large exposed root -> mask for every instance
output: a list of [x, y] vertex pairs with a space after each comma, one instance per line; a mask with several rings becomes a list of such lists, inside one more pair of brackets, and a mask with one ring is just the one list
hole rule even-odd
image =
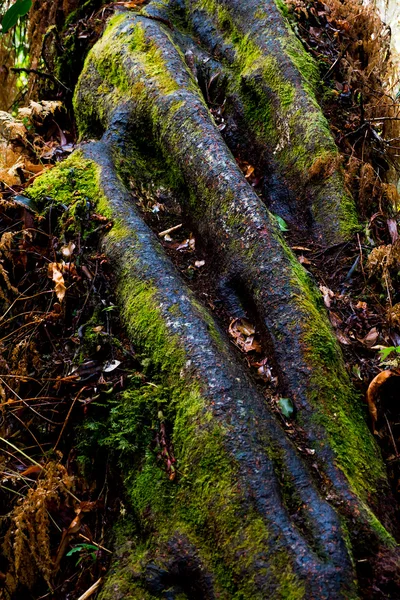
[[[120, 561], [120, 570], [139, 591], [144, 585], [151, 597], [161, 597], [168, 584], [179, 595], [179, 574], [192, 569], [211, 573], [198, 581], [196, 592], [183, 585], [183, 592], [192, 597], [233, 597], [217, 566], [222, 562], [236, 591], [246, 598], [356, 598], [351, 556], [368, 555], [360, 540], [372, 551], [394, 545], [381, 523], [390, 528], [391, 514], [379, 511], [378, 498], [389, 497], [384, 467], [347, 375], [339, 348], [330, 327], [317, 290], [282, 239], [272, 215], [244, 178], [210, 114], [195, 77], [175, 40], [179, 37], [163, 13], [156, 13], [157, 2], [147, 7], [148, 16], [119, 15], [89, 56], [76, 93], [75, 106], [81, 134], [103, 140], [84, 149], [85, 157], [99, 166], [102, 206], [117, 223], [105, 241], [105, 248], [116, 264], [120, 285], [120, 299], [131, 338], [151, 359], [168, 386], [176, 411], [172, 432], [180, 472], [172, 508], [167, 516], [158, 512], [158, 498], [151, 498], [139, 515], [145, 524], [151, 511], [151, 525], [144, 528], [150, 542], [141, 562], [133, 550]], [[215, 265], [216, 278], [256, 314], [277, 370], [281, 392], [293, 401], [306, 444], [315, 451], [317, 482], [275, 421], [262, 396], [233, 357], [226, 340], [207, 313], [184, 286], [159, 244], [132, 205], [120, 178], [143, 183], [160, 176], [180, 198], [188, 218], [207, 245]], [[339, 169], [316, 187], [304, 177], [299, 188], [308, 190], [317, 231], [325, 230], [327, 239], [337, 239], [338, 230], [331, 217], [319, 221], [316, 207], [329, 198], [322, 212], [332, 216], [332, 206], [340, 207], [341, 176]], [[239, 1], [188, 3], [194, 29], [198, 10], [210, 12], [212, 19], [222, 20], [219, 4], [241, 17]], [[323, 122], [308, 86], [293, 84], [294, 101], [301, 107], [309, 102], [316, 124]], [[255, 33], [261, 72], [248, 74], [262, 79], [266, 73], [263, 56], [281, 56], [280, 46], [264, 46]], [[231, 46], [220, 53], [232, 57], [230, 69], [239, 70], [237, 48]], [[110, 579], [102, 598], [111, 598], [119, 577]], [[312, 130], [324, 148], [332, 142], [318, 128]], [[294, 161], [279, 161], [283, 180]], [[145, 460], [132, 486], [138, 486], [146, 469]], [[300, 113], [289, 108], [288, 119], [294, 125]], [[268, 113], [272, 122], [280, 116], [281, 106]], [[294, 126], [290, 131], [294, 137], [306, 134]], [[243, 18], [243, 27], [257, 27]], [[293, 66], [289, 77], [300, 77]], [[263, 3], [251, 2], [253, 10]], [[297, 172], [304, 174], [304, 163]]]

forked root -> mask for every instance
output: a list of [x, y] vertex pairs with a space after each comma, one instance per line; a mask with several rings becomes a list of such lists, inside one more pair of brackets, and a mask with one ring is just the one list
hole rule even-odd
[[[236, 592], [244, 598], [356, 598], [352, 557], [367, 551], [358, 545], [361, 537], [372, 553], [379, 547], [391, 548], [393, 540], [382, 524], [390, 527], [391, 511], [378, 511], [378, 499], [389, 498], [385, 469], [346, 371], [341, 353], [324, 310], [318, 290], [285, 243], [272, 216], [242, 174], [212, 118], [193, 73], [172, 36], [178, 39], [164, 19], [119, 15], [90, 53], [74, 99], [81, 134], [103, 139], [84, 147], [84, 160], [97, 167], [102, 208], [116, 222], [103, 245], [118, 270], [120, 302], [129, 333], [138, 349], [152, 360], [174, 408], [171, 430], [180, 474], [171, 493], [174, 500], [166, 512], [160, 511], [157, 490], [149, 494], [149, 502], [138, 511], [148, 543], [140, 561], [137, 546], [121, 553], [116, 579], [111, 576], [101, 597], [108, 599], [127, 577], [134, 597], [163, 597], [165, 588], [194, 598], [232, 597]], [[181, 200], [183, 210], [207, 245], [210, 261], [225, 285], [239, 286], [256, 313], [279, 373], [280, 391], [293, 402], [304, 441], [313, 452], [313, 475], [275, 419], [264, 398], [233, 355], [225, 336], [183, 283], [156, 238], [136, 210], [123, 182], [133, 177], [138, 186], [160, 177]], [[132, 496], [142, 493], [143, 478], [150, 468], [143, 456], [129, 486]], [[203, 13], [209, 5], [236, 8], [240, 19], [240, 2], [203, 2]], [[237, 48], [231, 48], [233, 69], [237, 69]], [[200, 3], [189, 3], [189, 14], [195, 15]], [[222, 15], [212, 9], [212, 18], [220, 21]], [[330, 179], [325, 190], [332, 190]]]

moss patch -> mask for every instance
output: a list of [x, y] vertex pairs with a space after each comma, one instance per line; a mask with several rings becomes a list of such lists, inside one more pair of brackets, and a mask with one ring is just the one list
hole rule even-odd
[[299, 288], [298, 304], [304, 316], [302, 342], [310, 371], [309, 400], [316, 409], [314, 418], [316, 422], [322, 424], [328, 435], [329, 444], [335, 453], [338, 466], [343, 470], [356, 494], [367, 503], [369, 495], [375, 495], [379, 490], [380, 482], [386, 479], [385, 469], [378, 449], [368, 429], [365, 417], [365, 413], [348, 377], [338, 343], [332, 331], [327, 317], [324, 313], [322, 298], [317, 289], [310, 283], [304, 270], [288, 250], [287, 254], [292, 263], [293, 275], [292, 284]]

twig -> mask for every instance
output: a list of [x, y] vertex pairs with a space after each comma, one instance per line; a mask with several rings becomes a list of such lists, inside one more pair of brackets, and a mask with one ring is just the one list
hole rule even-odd
[[337, 64], [341, 59], [344, 55], [350, 45], [350, 43], [344, 48], [343, 48], [334, 62], [322, 78], [322, 81], [325, 81], [333, 70]]
[[21, 67], [12, 67], [11, 70], [12, 72], [19, 73], [34, 74], [40, 77], [41, 77], [52, 80], [54, 82], [62, 86], [66, 91], [71, 92], [70, 88], [66, 86], [52, 74], [47, 73], [36, 69], [25, 68]]
[[384, 413], [384, 415], [388, 428], [392, 443], [393, 443], [394, 449], [396, 454], [396, 458], [400, 457], [399, 456], [399, 455], [394, 437], [392, 431], [390, 424], [387, 418], [386, 413]]
[[88, 389], [88, 386], [83, 386], [79, 392], [76, 395], [71, 405], [64, 422], [57, 440], [55, 445], [54, 446], [53, 450], [55, 451], [60, 441], [73, 409], [76, 402], [82, 393], [85, 389]]
[[[56, 424], [52, 421], [44, 417], [37, 411], [32, 407], [22, 398], [18, 395], [16, 391], [14, 390], [0, 377], [0, 381], [7, 387], [9, 391], [15, 395], [19, 401], [23, 403], [27, 408], [33, 411], [36, 415], [45, 420], [51, 424]], [[30, 430], [28, 426], [13, 412], [10, 413], [19, 420], [32, 436], [35, 441], [39, 447], [42, 453], [45, 454], [42, 447], [34, 435]]]
[[359, 234], [357, 232], [357, 237], [360, 254], [360, 262], [361, 270], [364, 278], [364, 282], [366, 280], [365, 273], [363, 265], [363, 256], [361, 243]]
[[93, 584], [87, 591], [78, 598], [78, 600], [86, 600], [92, 595], [95, 593], [102, 583], [102, 578], [101, 578]]
[[0, 436], [0, 441], [2, 441], [11, 447], [16, 451], [26, 458], [28, 460], [33, 463], [33, 464], [42, 468], [42, 465], [41, 465], [32, 458], [30, 457], [16, 446], [4, 438]]
[[84, 535], [80, 533], [79, 532], [79, 537], [87, 541], [108, 553], [112, 554], [112, 551], [97, 543], [92, 540]]
[[163, 237], [179, 229], [183, 226], [182, 222], [181, 224], [175, 226], [163, 231], [158, 234], [160, 236], [158, 237]]
[[[39, 322], [33, 321], [20, 326], [16, 331], [13, 331], [1, 339], [0, 340], [1, 343], [13, 335], [16, 334], [23, 329], [30, 326], [39, 324], [37, 323]], [[44, 319], [42, 319], [39, 323], [43, 322]]]
[[369, 123], [372, 122], [376, 122], [385, 121], [390, 120], [388, 121], [396, 120], [400, 120], [400, 117], [396, 117], [384, 116], [382, 117], [370, 118], [365, 121]]

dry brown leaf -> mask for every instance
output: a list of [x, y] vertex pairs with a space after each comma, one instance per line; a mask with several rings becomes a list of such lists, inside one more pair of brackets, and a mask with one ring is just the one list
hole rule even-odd
[[246, 169], [245, 176], [245, 178], [249, 178], [254, 172], [254, 167], [252, 165], [248, 165]]
[[310, 260], [303, 255], [300, 255], [298, 258], [299, 262], [304, 265], [310, 265], [313, 263]]
[[42, 466], [38, 465], [33, 465], [21, 472], [21, 476], [36, 475], [37, 475], [42, 472], [43, 468]]
[[258, 353], [262, 351], [262, 348], [259, 342], [256, 340], [254, 335], [250, 335], [252, 336], [247, 337], [244, 343], [244, 348], [245, 352], [247, 352], [254, 351]]
[[268, 363], [268, 358], [264, 358], [264, 359], [258, 362], [253, 362], [249, 365], [257, 369], [258, 376], [262, 378], [266, 382], [270, 382], [274, 385], [278, 384], [277, 383], [277, 378], [273, 377], [271, 369]]
[[81, 524], [80, 510], [78, 508], [78, 513], [76, 517], [72, 521], [67, 529], [63, 531], [62, 537], [57, 551], [56, 558], [54, 564], [54, 570], [57, 571], [59, 567], [61, 560], [63, 557], [67, 548], [71, 535], [75, 534], [80, 530]]
[[228, 332], [236, 346], [238, 346], [243, 352], [247, 353], [253, 351], [257, 353], [261, 352], [262, 348], [255, 336], [255, 328], [246, 318], [237, 318], [232, 320], [228, 328]]
[[61, 248], [61, 252], [62, 254], [65, 258], [69, 258], [71, 257], [76, 246], [74, 242], [70, 241], [69, 243]]
[[62, 274], [63, 264], [61, 263], [56, 263], [52, 262], [54, 263], [49, 263], [48, 270], [48, 277], [54, 281], [55, 285], [55, 291], [58, 299], [61, 304], [65, 296], [66, 290], [64, 279]]
[[373, 327], [368, 333], [362, 340], [360, 340], [363, 344], [370, 348], [375, 345], [379, 337], [379, 333], [376, 327]]
[[392, 218], [388, 218], [390, 219], [387, 219], [387, 223], [391, 239], [393, 245], [398, 239], [399, 238], [396, 219]]
[[313, 251], [311, 249], [303, 246], [292, 246], [291, 249], [295, 251], [309, 252]]
[[25, 139], [27, 132], [27, 130], [23, 123], [18, 121], [10, 114], [4, 111], [0, 111], [0, 134], [5, 140], [10, 141], [21, 139]]
[[334, 292], [327, 287], [323, 285], [320, 285], [319, 288], [323, 296], [325, 306], [329, 309], [331, 305], [331, 301], [335, 296]]
[[377, 433], [375, 427], [376, 423], [378, 419], [378, 415], [376, 403], [380, 390], [381, 386], [391, 377], [395, 376], [399, 376], [399, 373], [390, 370], [386, 370], [379, 373], [370, 383], [367, 392], [366, 396], [366, 400], [369, 412], [371, 417], [373, 433]]
[[[187, 250], [188, 251], [194, 251], [195, 249], [195, 238], [194, 238], [191, 233], [190, 237], [176, 247], [176, 250], [181, 251]], [[163, 238], [166, 239], [166, 237]]]

